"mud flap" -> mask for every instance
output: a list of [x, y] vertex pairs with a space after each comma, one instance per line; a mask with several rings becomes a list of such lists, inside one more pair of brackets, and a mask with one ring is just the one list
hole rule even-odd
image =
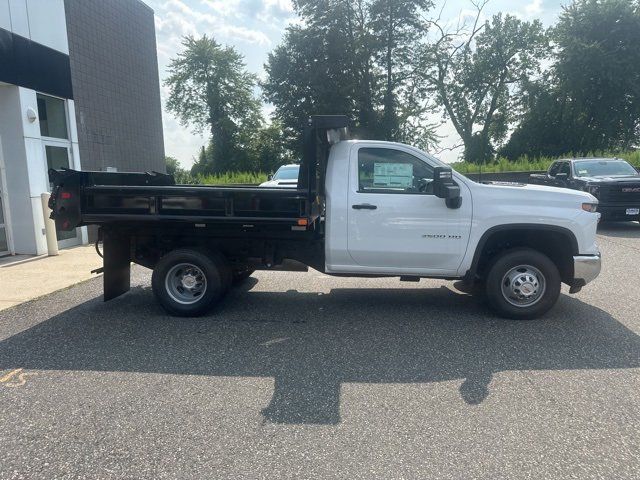
[[130, 238], [120, 233], [105, 229], [103, 232], [103, 244], [104, 300], [105, 302], [115, 298], [129, 291], [130, 287]]

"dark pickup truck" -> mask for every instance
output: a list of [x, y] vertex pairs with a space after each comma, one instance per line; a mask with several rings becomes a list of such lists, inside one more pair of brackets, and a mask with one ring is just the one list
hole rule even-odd
[[530, 184], [546, 185], [585, 191], [592, 194], [599, 200], [598, 209], [602, 216], [602, 221], [631, 220], [640, 220], [640, 174], [634, 167], [624, 160], [613, 158], [581, 158], [559, 160], [552, 163], [547, 173], [530, 175]]

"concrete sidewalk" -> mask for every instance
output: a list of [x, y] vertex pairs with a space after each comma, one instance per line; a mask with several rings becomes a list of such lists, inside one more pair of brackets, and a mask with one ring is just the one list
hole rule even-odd
[[68, 287], [97, 276], [90, 271], [102, 266], [102, 260], [97, 254], [93, 246], [89, 245], [60, 250], [59, 256], [45, 256], [35, 257], [13, 263], [6, 263], [0, 266], [0, 311], [19, 304]]

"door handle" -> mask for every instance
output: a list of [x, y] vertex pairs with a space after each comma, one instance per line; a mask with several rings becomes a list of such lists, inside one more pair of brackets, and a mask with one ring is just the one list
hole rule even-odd
[[358, 210], [373, 210], [377, 209], [377, 206], [376, 205], [368, 204], [356, 204], [351, 206], [353, 207], [351, 208]]

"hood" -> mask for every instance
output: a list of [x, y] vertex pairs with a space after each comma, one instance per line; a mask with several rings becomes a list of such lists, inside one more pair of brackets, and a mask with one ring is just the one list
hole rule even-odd
[[580, 180], [589, 183], [597, 184], [600, 183], [636, 183], [640, 182], [640, 174], [635, 176], [631, 176], [609, 177], [579, 177]]
[[586, 203], [598, 203], [597, 198], [587, 192], [576, 190], [549, 186], [528, 184], [478, 184], [481, 188], [482, 192], [492, 197], [501, 198], [506, 200], [512, 198], [529, 202], [533, 205], [548, 202], [553, 203], [564, 200], [571, 202]]
[[297, 180], [270, 180], [262, 183], [258, 187], [275, 188], [297, 188]]

